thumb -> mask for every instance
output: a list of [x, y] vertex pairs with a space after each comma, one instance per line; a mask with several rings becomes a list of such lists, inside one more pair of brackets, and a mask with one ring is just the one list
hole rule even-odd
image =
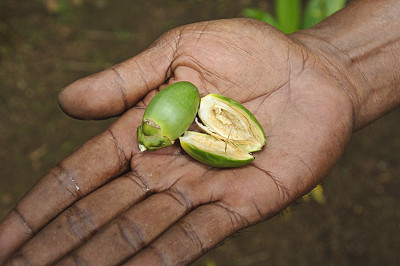
[[172, 61], [176, 45], [173, 45], [176, 40], [176, 34], [165, 34], [149, 48], [136, 56], [123, 62], [98, 73], [92, 75], [78, 80], [67, 86], [59, 93], [58, 100], [60, 107], [64, 112], [72, 117], [82, 119], [102, 119], [118, 115], [135, 104], [150, 91], [162, 85], [168, 77], [168, 70]]

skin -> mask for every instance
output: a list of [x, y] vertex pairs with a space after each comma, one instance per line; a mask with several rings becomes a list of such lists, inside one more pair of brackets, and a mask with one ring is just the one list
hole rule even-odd
[[[0, 224], [0, 261], [6, 265], [59, 263], [67, 265], [80, 263], [96, 265], [126, 263], [130, 265], [179, 265], [191, 262], [237, 231], [271, 217], [318, 184], [337, 162], [353, 132], [365, 126], [400, 104], [399, 78], [400, 43], [399, 18], [400, 2], [396, 0], [376, 1], [353, 1], [343, 10], [311, 29], [287, 36], [261, 22], [245, 19], [212, 21], [184, 26], [166, 33], [147, 50], [133, 58], [102, 72], [74, 82], [60, 93], [59, 102], [64, 111], [73, 117], [85, 119], [101, 119], [122, 114], [120, 118], [106, 131], [89, 141], [77, 151], [62, 161], [39, 181]], [[153, 152], [139, 153], [135, 132], [147, 104], [158, 88], [180, 80], [187, 80], [197, 85], [202, 96], [211, 93], [220, 93], [243, 103], [256, 117], [265, 131], [268, 142], [263, 150], [254, 154], [256, 158], [250, 165], [236, 169], [216, 169], [196, 162], [175, 145]]]

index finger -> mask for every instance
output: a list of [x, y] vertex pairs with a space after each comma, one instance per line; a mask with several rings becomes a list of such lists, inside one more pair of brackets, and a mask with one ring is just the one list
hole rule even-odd
[[0, 264], [17, 249], [64, 209], [82, 197], [103, 184], [125, 172], [129, 167], [130, 158], [133, 153], [138, 150], [137, 145], [136, 134], [128, 134], [135, 131], [143, 114], [143, 110], [135, 107], [114, 123], [107, 131], [92, 139], [74, 153], [65, 159], [52, 169], [37, 183], [0, 224]]

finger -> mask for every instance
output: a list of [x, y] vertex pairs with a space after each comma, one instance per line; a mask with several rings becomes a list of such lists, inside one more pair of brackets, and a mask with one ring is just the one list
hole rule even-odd
[[0, 261], [5, 259], [34, 234], [64, 209], [91, 191], [123, 173], [128, 169], [131, 153], [138, 150], [135, 132], [143, 112], [141, 109], [133, 109], [118, 120], [105, 132], [89, 141], [81, 148], [60, 163], [41, 179], [0, 224]]
[[[146, 155], [148, 153], [141, 153], [135, 157], [134, 161], [138, 165], [134, 172], [131, 171], [116, 179], [90, 194], [73, 205], [66, 211], [59, 215], [57, 218], [44, 228], [27, 243], [22, 248], [18, 253], [10, 262], [13, 263], [21, 260], [36, 265], [43, 265], [52, 263], [80, 245], [88, 239], [104, 225], [127, 208], [135, 204], [147, 194], [162, 190], [176, 182], [176, 178], [184, 175], [185, 167], [188, 163], [188, 158], [177, 153], [171, 155], [167, 150], [174, 151], [178, 147], [171, 147]], [[103, 243], [99, 246], [108, 247], [110, 242], [108, 238], [103, 242], [96, 240], [95, 242]], [[201, 169], [207, 169], [203, 166], [199, 165], [198, 169], [192, 166], [192, 170], [201, 174]], [[157, 171], [145, 170], [146, 167], [154, 169], [163, 169], [167, 174], [162, 171]], [[118, 253], [113, 253], [110, 257], [118, 255]]]
[[126, 265], [186, 265], [215, 246], [230, 235], [243, 227], [237, 221], [236, 214], [227, 209], [223, 205], [216, 203], [207, 205], [203, 205], [195, 210], [172, 227], [153, 243], [127, 262]]
[[[194, 194], [193, 189], [199, 181], [206, 170], [203, 166], [196, 168], [188, 164], [188, 158], [184, 156], [180, 156], [169, 161], [165, 159], [162, 169], [165, 174], [150, 171], [147, 175], [141, 176], [142, 182], [158, 191], [165, 190], [163, 192], [156, 194], [134, 206], [104, 228], [86, 243], [77, 250], [70, 256], [59, 263], [68, 265], [75, 261], [82, 262], [92, 265], [115, 265], [125, 260], [155, 239], [159, 235], [184, 215], [194, 206], [206, 201], [207, 193], [200, 191]], [[150, 157], [144, 155], [141, 161], [146, 162], [157, 161], [157, 157], [153, 155]], [[188, 167], [191, 169], [192, 177], [187, 177]], [[181, 183], [182, 191], [175, 187], [177, 183]], [[166, 191], [165, 187], [172, 184], [176, 184]], [[157, 163], [152, 166], [157, 169]], [[173, 176], [175, 180], [171, 183]], [[192, 186], [184, 185], [191, 184]]]
[[[272, 216], [284, 208], [287, 203], [280, 196], [280, 191], [272, 177], [254, 166], [250, 165], [234, 170], [210, 171], [203, 175], [193, 189], [189, 191], [201, 199], [196, 206], [201, 206], [196, 208], [166, 231], [158, 238], [129, 261], [126, 265], [186, 265], [214, 247], [234, 232]], [[197, 196], [196, 193], [207, 193], [208, 197]], [[182, 185], [177, 187], [190, 187]]]
[[153, 240], [167, 228], [170, 224], [175, 222], [185, 214], [189, 208], [183, 198], [168, 192], [164, 192], [152, 196], [129, 210], [106, 227], [70, 256], [59, 263], [61, 265], [70, 265], [74, 262], [79, 262], [88, 265], [117, 265], [137, 252]]
[[23, 261], [32, 265], [50, 265], [63, 256], [80, 245], [94, 234], [108, 222], [113, 218], [144, 198], [148, 192], [147, 188], [141, 181], [139, 177], [132, 172], [128, 172], [85, 197], [69, 208], [43, 229], [22, 247], [14, 257], [8, 262], [12, 265], [17, 264], [18, 261]]
[[120, 114], [136, 103], [151, 90], [157, 88], [167, 80], [168, 76], [168, 69], [173, 59], [175, 35], [172, 32], [165, 35], [149, 49], [132, 58], [99, 73], [81, 79], [69, 85], [61, 91], [58, 98], [60, 106], [64, 112], [73, 117], [84, 119], [98, 119], [110, 117]]
[[[238, 182], [228, 182], [238, 179], [238, 176], [231, 174], [228, 180], [224, 179], [224, 175], [230, 171], [209, 170], [203, 172], [191, 166], [190, 170], [192, 176], [187, 176], [187, 172], [182, 174], [181, 178], [177, 180], [173, 186], [164, 192], [154, 195], [133, 207], [97, 234], [69, 257], [60, 262], [61, 265], [69, 265], [73, 263], [78, 263], [93, 265], [112, 265], [119, 264], [138, 252], [154, 240], [174, 224], [191, 210], [202, 204], [216, 200], [212, 197], [223, 198], [225, 194], [230, 192], [225, 189], [227, 183], [222, 180], [224, 180], [236, 187]], [[165, 169], [166, 174], [172, 169], [176, 169], [187, 159], [184, 157], [180, 157], [172, 162], [173, 167]], [[245, 220], [239, 217], [234, 217], [240, 226], [248, 225], [249, 220]], [[253, 175], [257, 170], [249, 167], [250, 173], [247, 178]], [[173, 171], [176, 178], [180, 170]], [[192, 165], [185, 164], [186, 168]], [[165, 178], [169, 180], [168, 173]], [[259, 218], [258, 213], [255, 217]]]

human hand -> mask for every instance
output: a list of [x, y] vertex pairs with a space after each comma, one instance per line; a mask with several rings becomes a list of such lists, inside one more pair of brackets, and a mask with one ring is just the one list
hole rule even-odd
[[[100, 73], [77, 81], [61, 92], [59, 100], [64, 111], [75, 118], [98, 119], [123, 114], [107, 131], [94, 138], [51, 170], [22, 200], [0, 225], [0, 261], [8, 259], [8, 263], [50, 264], [58, 261], [62, 264], [117, 264], [123, 262], [133, 265], [184, 264], [194, 260], [234, 232], [271, 217], [318, 184], [338, 160], [352, 132], [353, 120], [353, 107], [349, 96], [317, 53], [263, 23], [252, 20], [236, 19], [193, 24], [175, 29], [162, 36], [152, 47], [135, 57]], [[187, 80], [195, 84], [203, 97], [209, 93], [220, 93], [243, 103], [256, 117], [264, 129], [267, 137], [266, 148], [254, 154], [256, 158], [250, 165], [235, 169], [217, 169], [198, 163], [188, 156], [176, 145], [153, 152], [139, 153], [136, 136], [136, 128], [140, 123], [146, 104], [166, 80], [170, 83]]]

